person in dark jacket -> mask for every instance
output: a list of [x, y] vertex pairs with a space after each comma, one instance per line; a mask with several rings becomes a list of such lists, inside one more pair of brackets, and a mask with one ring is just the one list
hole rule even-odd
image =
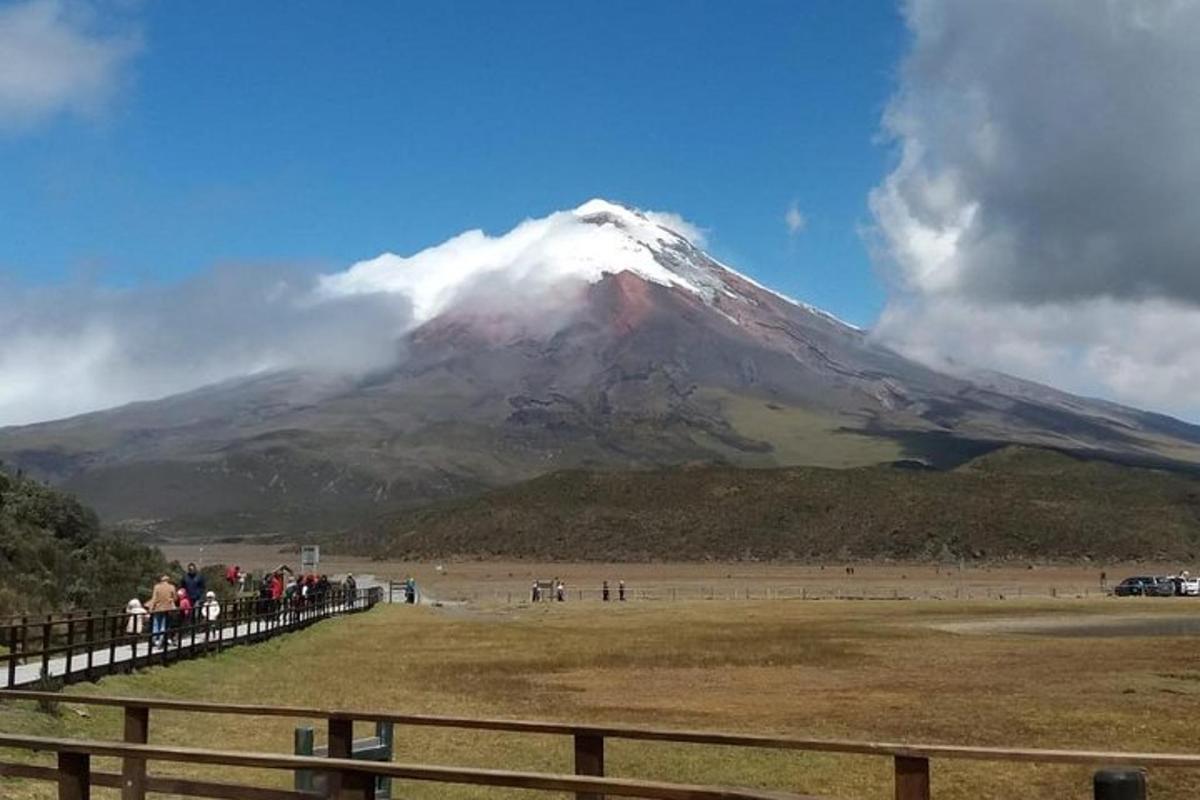
[[186, 593], [193, 608], [199, 607], [203, 600], [207, 590], [205, 578], [198, 571], [195, 563], [189, 563], [187, 566], [187, 571], [182, 580], [181, 587]]

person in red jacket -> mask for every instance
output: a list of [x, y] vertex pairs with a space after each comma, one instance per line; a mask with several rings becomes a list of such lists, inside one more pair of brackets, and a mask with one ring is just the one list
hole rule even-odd
[[272, 576], [271, 581], [271, 599], [277, 601], [283, 597], [284, 587], [282, 576], [279, 572], [275, 572]]

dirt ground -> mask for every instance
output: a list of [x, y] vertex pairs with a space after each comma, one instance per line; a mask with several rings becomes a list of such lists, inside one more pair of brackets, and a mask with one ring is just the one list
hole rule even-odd
[[[567, 587], [569, 600], [599, 601], [602, 581], [607, 580], [615, 597], [618, 581], [625, 580], [630, 600], [750, 599], [824, 597], [891, 599], [1010, 599], [1044, 597], [1092, 597], [1104, 594], [1100, 575], [1106, 572], [1109, 587], [1128, 575], [1173, 574], [1191, 565], [1167, 564], [1045, 565], [1016, 564], [988, 565], [866, 564], [833, 563], [822, 565], [742, 562], [676, 563], [541, 563], [521, 561], [472, 561], [408, 562], [324, 555], [319, 569], [331, 575], [368, 574], [382, 580], [402, 580], [411, 575], [427, 597], [450, 601], [469, 601], [483, 605], [521, 603], [529, 596], [532, 581], [561, 579]], [[162, 548], [168, 558], [185, 562], [238, 564], [256, 574], [283, 562], [296, 567], [300, 556], [279, 546], [209, 544], [201, 546], [170, 545]]]

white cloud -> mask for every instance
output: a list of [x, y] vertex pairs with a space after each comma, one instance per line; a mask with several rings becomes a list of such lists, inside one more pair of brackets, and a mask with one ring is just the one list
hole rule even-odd
[[876, 254], [892, 279], [896, 294], [880, 322], [879, 332], [906, 350], [932, 360], [945, 356], [1003, 369], [1068, 388], [1196, 416], [1200, 406], [1185, 390], [1200, 378], [1200, 353], [1185, 344], [1200, 331], [1200, 131], [1200, 3], [1153, 0], [1007, 0], [985, 3], [911, 0], [904, 7], [912, 38], [899, 86], [884, 116], [884, 131], [897, 145], [897, 166], [870, 195]]
[[127, 33], [101, 33], [95, 13], [87, 6], [62, 0], [28, 0], [0, 8], [0, 127], [17, 128], [24, 127], [61, 113], [91, 116], [101, 113], [121, 85], [128, 62], [142, 49], [138, 37]]
[[[491, 236], [479, 230], [469, 231], [407, 257], [389, 253], [355, 264], [343, 272], [321, 278], [321, 293], [328, 298], [366, 292], [398, 293], [410, 298], [416, 320], [421, 323], [436, 316], [466, 294], [478, 295], [478, 285], [506, 285], [520, 288], [529, 294], [560, 286], [564, 281], [595, 282], [604, 274], [629, 269], [657, 283], [699, 290], [658, 262], [650, 248], [679, 236], [698, 233], [700, 229], [673, 213], [635, 211], [600, 200], [592, 200], [576, 209], [527, 220], [500, 236]], [[586, 222], [594, 214], [600, 219], [619, 220], [620, 226]]]
[[[702, 291], [657, 262], [649, 247], [676, 239], [662, 224], [679, 235], [695, 228], [674, 214], [640, 214], [597, 200], [576, 209], [525, 222], [499, 237], [472, 230], [407, 257], [386, 254], [325, 276], [262, 268], [219, 268], [179, 285], [118, 291], [94, 287], [0, 288], [0, 426], [57, 418], [194, 389], [211, 383], [260, 372], [296, 368], [351, 375], [395, 364], [404, 333], [448, 310], [473, 317], [477, 325], [500, 336], [557, 329], [576, 309], [582, 286], [616, 270], [632, 269], [650, 280]], [[595, 225], [584, 220], [593, 213], [603, 220]]]
[[1066, 304], [977, 303], [956, 297], [938, 297], [890, 303], [873, 332], [904, 353], [930, 364], [952, 370], [981, 365], [1088, 395], [1104, 396], [1128, 404], [1162, 410], [1179, 415], [1195, 417], [1198, 406], [1195, 391], [1200, 384], [1200, 358], [1195, 357], [1195, 342], [1200, 341], [1200, 308], [1159, 299], [1124, 301], [1102, 298]]
[[641, 212], [649, 221], [673, 231], [686, 238], [698, 247], [705, 247], [707, 243], [707, 237], [708, 231], [685, 219], [677, 213], [673, 212], [652, 211], [642, 210]]
[[302, 367], [324, 372], [354, 374], [396, 361], [398, 337], [411, 323], [407, 299], [367, 294], [313, 303], [314, 276], [261, 268], [222, 268], [175, 286], [118, 291], [86, 286], [23, 290], [8, 287], [0, 296], [0, 425], [34, 422], [176, 393], [219, 381], [271, 370]]
[[806, 216], [799, 208], [797, 203], [793, 202], [788, 208], [784, 215], [784, 221], [790, 235], [796, 235], [804, 231], [807, 227], [808, 221]]

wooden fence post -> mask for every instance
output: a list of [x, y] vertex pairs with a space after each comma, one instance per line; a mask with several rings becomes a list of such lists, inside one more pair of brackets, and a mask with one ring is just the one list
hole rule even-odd
[[336, 795], [330, 793], [330, 797], [335, 797], [339, 800], [375, 800], [376, 794], [376, 782], [375, 775], [355, 770], [341, 770], [339, 774], [340, 789]]
[[75, 627], [74, 612], [68, 612], [67, 619], [67, 634], [66, 657], [64, 671], [64, 683], [68, 683], [72, 669], [72, 661], [75, 639]]
[[16, 682], [16, 676], [18, 643], [17, 627], [14, 625], [9, 628], [8, 646], [9, 648], [9, 656], [7, 676], [7, 688], [15, 688]]
[[[332, 758], [351, 759], [353, 749], [353, 719], [344, 717], [330, 717], [328, 721], [327, 738], [327, 757]], [[350, 773], [338, 770], [327, 773], [328, 798], [335, 799], [363, 798], [368, 796], [353, 793], [357, 785], [353, 783], [354, 779]], [[372, 779], [371, 784], [373, 793], [374, 782]], [[373, 800], [373, 794], [369, 797]]]
[[[604, 776], [604, 739], [601, 735], [589, 734], [574, 734], [574, 771], [576, 775], [599, 777]], [[603, 795], [589, 792], [577, 792], [575, 800], [603, 800]]]
[[115, 670], [117, 638], [122, 630], [121, 622], [123, 618], [119, 613], [114, 615], [110, 623], [106, 615], [104, 626], [109, 643], [109, 652], [107, 673], [112, 674]]
[[927, 758], [896, 756], [894, 760], [894, 770], [895, 800], [930, 800], [930, 779], [929, 762]]
[[47, 621], [43, 624], [42, 637], [42, 672], [48, 679], [49, 675], [49, 668], [51, 628], [52, 615], [47, 615]]
[[85, 753], [78, 753], [60, 752], [57, 757], [58, 765], [58, 794], [59, 800], [90, 800], [90, 756]]
[[[122, 767], [122, 800], [145, 800], [146, 764], [144, 759], [124, 757]], [[148, 744], [149, 708], [142, 706], [126, 706], [124, 714], [124, 742], [135, 744]]]
[[85, 634], [87, 651], [86, 662], [86, 677], [89, 681], [94, 680], [94, 673], [93, 652], [95, 645], [95, 629], [94, 616], [89, 612], [86, 622]]

